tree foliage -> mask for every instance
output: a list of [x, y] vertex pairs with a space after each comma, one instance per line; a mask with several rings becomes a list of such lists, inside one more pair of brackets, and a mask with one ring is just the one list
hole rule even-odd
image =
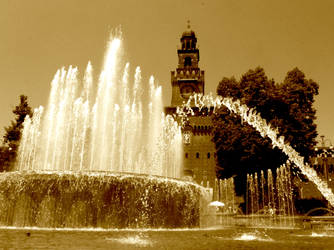
[[28, 103], [27, 99], [29, 99], [24, 95], [20, 95], [20, 103], [14, 108], [13, 112], [15, 115], [15, 120], [11, 121], [11, 125], [5, 128], [5, 134], [3, 138], [4, 145], [0, 149], [0, 171], [6, 171], [11, 170], [16, 159], [17, 153], [18, 148], [21, 137], [21, 132], [23, 127], [23, 123], [26, 115], [32, 116], [32, 110]]
[[[318, 84], [312, 80], [305, 79], [305, 75], [297, 67], [288, 73], [283, 83], [277, 85], [273, 79], [268, 79], [263, 69], [259, 67], [254, 70], [250, 70], [243, 75], [239, 81], [234, 78], [223, 78], [219, 84], [217, 90], [217, 94], [223, 97], [229, 97], [240, 100], [242, 104], [246, 104], [248, 107], [256, 109], [267, 122], [278, 128], [279, 133], [285, 137], [285, 142], [288, 143], [307, 160], [312, 156], [313, 150], [316, 143], [315, 139], [317, 135], [315, 122], [315, 110], [312, 106], [314, 100], [314, 96], [318, 94]], [[221, 108], [212, 119], [215, 127], [213, 140], [216, 144], [218, 165], [217, 172], [217, 176], [221, 178], [227, 178], [232, 176], [236, 176], [236, 191], [238, 195], [245, 193], [246, 177], [247, 173], [259, 172], [260, 170], [275, 169], [287, 160], [286, 155], [276, 148], [273, 149], [269, 138], [262, 138], [259, 132], [247, 124], [242, 124], [240, 117], [231, 113], [225, 108]]]

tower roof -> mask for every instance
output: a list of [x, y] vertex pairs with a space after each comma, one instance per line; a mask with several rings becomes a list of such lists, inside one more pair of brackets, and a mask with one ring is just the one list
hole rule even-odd
[[187, 24], [187, 30], [183, 32], [181, 39], [181, 40], [186, 37], [189, 37], [196, 38], [195, 32], [192, 30], [191, 29], [190, 22], [188, 19]]
[[195, 39], [196, 35], [195, 37], [195, 32], [192, 30], [187, 30], [183, 32], [182, 37], [182, 38], [187, 37], [194, 37]]

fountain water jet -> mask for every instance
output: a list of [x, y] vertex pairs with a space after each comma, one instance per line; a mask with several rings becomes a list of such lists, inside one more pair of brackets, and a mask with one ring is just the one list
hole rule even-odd
[[43, 171], [47, 170], [62, 171], [109, 171], [151, 174], [156, 175], [177, 178], [181, 176], [182, 156], [182, 142], [181, 129], [171, 116], [165, 116], [162, 112], [161, 87], [155, 85], [153, 76], [151, 77], [148, 86], [143, 85], [140, 67], [136, 68], [133, 86], [130, 85], [129, 74], [129, 64], [125, 64], [124, 71], [120, 73], [119, 58], [119, 53], [121, 46], [121, 38], [113, 38], [109, 43], [103, 70], [98, 81], [95, 100], [92, 104], [94, 89], [92, 67], [88, 62], [82, 85], [78, 79], [78, 70], [70, 66], [67, 71], [63, 68], [57, 72], [53, 80], [48, 105], [43, 115], [43, 108], [36, 110], [33, 120], [27, 117], [22, 141], [20, 145], [17, 170], [28, 170]]
[[293, 227], [295, 223], [294, 219], [295, 211], [292, 192], [290, 165], [288, 164], [276, 169], [276, 178], [274, 178], [270, 169], [267, 170], [266, 177], [263, 171], [261, 171], [261, 177], [258, 181], [258, 173], [251, 174], [247, 174], [247, 181], [246, 206], [247, 214], [251, 216], [251, 224], [254, 226], [264, 225], [273, 227], [273, 225], [281, 227]]
[[240, 104], [239, 100], [235, 101], [231, 98], [214, 97], [211, 95], [204, 96], [200, 94], [195, 94], [189, 98], [187, 102], [177, 109], [177, 113], [183, 124], [186, 120], [188, 115], [192, 115], [193, 111], [191, 107], [194, 106], [200, 110], [205, 107], [213, 107], [214, 109], [224, 106], [241, 117], [241, 120], [246, 122], [253, 127], [260, 133], [262, 137], [268, 136], [272, 140], [273, 147], [277, 147], [283, 151], [289, 158], [290, 162], [294, 163], [309, 180], [315, 183], [315, 184], [321, 193], [328, 201], [334, 207], [334, 195], [332, 191], [328, 186], [326, 182], [322, 181], [317, 175], [316, 171], [304, 163], [304, 159], [289, 145], [285, 144], [283, 136], [278, 137], [278, 130], [273, 128], [253, 109], [248, 108], [246, 105]]

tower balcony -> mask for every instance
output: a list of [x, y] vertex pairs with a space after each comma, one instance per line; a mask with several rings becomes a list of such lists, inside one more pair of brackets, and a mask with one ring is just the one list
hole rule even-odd
[[204, 71], [198, 68], [192, 69], [180, 68], [175, 71], [171, 71], [171, 78], [174, 79], [189, 79], [200, 80], [204, 80]]

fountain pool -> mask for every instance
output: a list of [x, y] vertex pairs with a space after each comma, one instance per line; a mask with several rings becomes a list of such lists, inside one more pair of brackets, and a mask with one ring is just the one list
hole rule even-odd
[[318, 231], [294, 229], [260, 229], [256, 230], [243, 228], [206, 230], [168, 230], [164, 229], [150, 230], [102, 230], [86, 229], [82, 230], [70, 229], [54, 230], [48, 229], [26, 228], [0, 229], [0, 245], [6, 249], [14, 248], [21, 249], [48, 249], [52, 248], [63, 249], [256, 249], [289, 250], [292, 248], [297, 250], [312, 249], [334, 249], [334, 235], [332, 231]]
[[201, 195], [200, 188], [196, 185], [178, 180], [155, 176], [113, 173], [75, 173], [53, 172], [10, 172], [0, 175], [0, 226], [67, 228], [182, 228], [199, 227], [200, 219], [200, 203]]

